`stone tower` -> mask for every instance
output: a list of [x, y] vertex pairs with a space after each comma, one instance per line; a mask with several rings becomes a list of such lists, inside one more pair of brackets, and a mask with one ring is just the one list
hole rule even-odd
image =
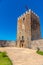
[[40, 38], [40, 28], [39, 17], [34, 13], [32, 13], [34, 12], [29, 9], [30, 10], [25, 12], [27, 13], [25, 13], [18, 18], [17, 27], [17, 46], [20, 47], [30, 47], [32, 39], [33, 40], [41, 39]]

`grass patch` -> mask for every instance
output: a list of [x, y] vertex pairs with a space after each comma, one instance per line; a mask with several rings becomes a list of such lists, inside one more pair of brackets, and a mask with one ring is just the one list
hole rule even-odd
[[39, 51], [41, 50], [35, 52], [39, 53], [37, 54], [43, 55], [43, 51]]
[[13, 65], [11, 61], [7, 55], [6, 52], [0, 52], [0, 65]]

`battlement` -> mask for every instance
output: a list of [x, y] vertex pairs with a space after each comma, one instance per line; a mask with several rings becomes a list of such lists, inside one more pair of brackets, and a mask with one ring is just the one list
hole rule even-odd
[[39, 19], [39, 16], [30, 9], [24, 13], [20, 16], [19, 15], [18, 20], [27, 15], [27, 14], [31, 14], [31, 13], [38, 17]]

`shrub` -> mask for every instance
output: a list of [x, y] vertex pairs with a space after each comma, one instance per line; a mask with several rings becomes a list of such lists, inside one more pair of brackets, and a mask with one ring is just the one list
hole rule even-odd
[[37, 47], [37, 52], [41, 50], [39, 49], [41, 48]]
[[40, 51], [40, 48], [38, 46], [37, 49], [36, 53], [41, 54], [39, 55], [43, 55], [43, 51]]
[[36, 51], [38, 54], [43, 55], [43, 51]]

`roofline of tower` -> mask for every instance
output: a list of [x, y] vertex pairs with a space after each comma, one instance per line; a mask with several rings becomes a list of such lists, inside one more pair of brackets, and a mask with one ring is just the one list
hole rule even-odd
[[32, 13], [39, 18], [39, 16], [30, 9], [24, 13], [20, 16], [19, 15], [18, 20], [24, 16], [25, 15], [29, 13], [30, 11]]

